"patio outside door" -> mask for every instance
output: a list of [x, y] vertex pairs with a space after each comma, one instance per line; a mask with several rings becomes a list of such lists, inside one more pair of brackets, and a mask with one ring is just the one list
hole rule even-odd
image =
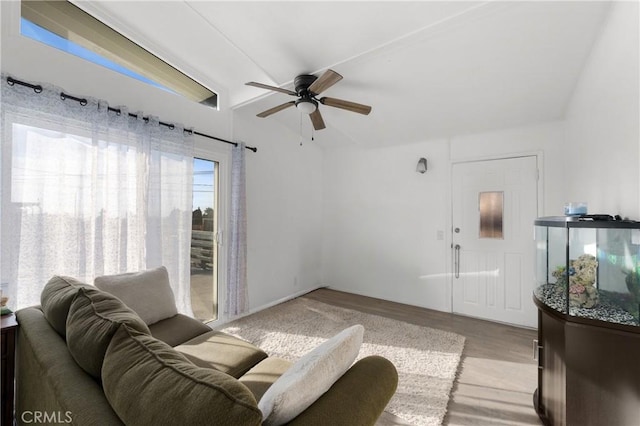
[[218, 318], [219, 235], [219, 193], [220, 167], [218, 162], [209, 159], [193, 158], [193, 203], [191, 249], [191, 285], [190, 289], [192, 309], [195, 317], [204, 322], [214, 321]]
[[453, 211], [452, 223], [454, 232], [452, 237], [453, 263], [453, 312], [479, 318], [525, 326], [535, 327], [537, 323], [536, 310], [532, 300], [534, 251], [533, 240], [533, 222], [537, 215], [537, 158], [532, 156], [453, 164], [452, 189]]

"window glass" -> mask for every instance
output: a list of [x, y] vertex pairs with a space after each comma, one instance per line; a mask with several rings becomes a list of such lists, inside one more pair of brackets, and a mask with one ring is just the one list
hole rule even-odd
[[503, 239], [503, 192], [499, 191], [500, 192], [480, 192], [479, 197], [480, 227], [479, 237], [484, 238]]
[[217, 204], [218, 196], [218, 163], [210, 160], [195, 158], [193, 162], [193, 202], [192, 225], [191, 254], [191, 299], [192, 307], [195, 317], [203, 321], [209, 321], [217, 319], [217, 290], [218, 262], [217, 258], [218, 212]]
[[75, 43], [57, 35], [35, 24], [24, 18], [21, 18], [21, 33], [22, 35], [56, 48], [112, 70], [167, 91], [172, 91], [150, 79], [132, 71], [125, 67]]
[[143, 48], [68, 1], [50, 0], [46, 1], [21, 1], [21, 34], [26, 36], [144, 82], [181, 95], [202, 104], [217, 108], [217, 94]]

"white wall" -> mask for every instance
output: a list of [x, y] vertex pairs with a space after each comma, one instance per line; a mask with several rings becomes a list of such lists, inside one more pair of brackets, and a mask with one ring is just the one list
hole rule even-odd
[[[444, 139], [397, 147], [370, 149], [353, 148], [331, 150], [325, 154], [324, 179], [324, 283], [336, 289], [436, 309], [447, 310], [450, 304], [446, 274], [446, 228], [448, 207], [449, 169], [449, 145]], [[419, 157], [428, 158], [428, 170], [424, 175], [414, 171]], [[439, 230], [443, 239], [438, 239]]]
[[[446, 140], [435, 140], [403, 146], [370, 149], [354, 148], [330, 151], [325, 154], [324, 177], [324, 283], [336, 289], [444, 311], [451, 310], [450, 274], [451, 209], [450, 194], [451, 189], [450, 174], [452, 162], [529, 154], [541, 154], [544, 195], [539, 212], [544, 215], [562, 214], [564, 196], [558, 183], [564, 181], [561, 150], [564, 138], [564, 122], [553, 122], [531, 126], [456, 137]], [[424, 175], [416, 173], [415, 166], [420, 157], [428, 157], [429, 169]], [[438, 239], [439, 230], [443, 235], [443, 239]]]
[[276, 301], [322, 286], [322, 222], [323, 218], [322, 189], [323, 185], [322, 172], [323, 153], [312, 141], [300, 147], [300, 136], [289, 131], [275, 121], [256, 118], [252, 112], [236, 112], [234, 119], [234, 140], [241, 140], [258, 148], [257, 154], [247, 153], [248, 264], [248, 276], [250, 305], [253, 310], [269, 305]]
[[615, 2], [601, 35], [595, 44], [578, 83], [568, 109], [566, 120], [567, 134], [566, 149], [567, 200], [588, 202], [590, 213], [618, 214], [640, 221], [640, 131], [639, 127], [640, 115], [639, 104], [640, 90], [638, 80], [639, 74], [639, 19], [638, 2]]

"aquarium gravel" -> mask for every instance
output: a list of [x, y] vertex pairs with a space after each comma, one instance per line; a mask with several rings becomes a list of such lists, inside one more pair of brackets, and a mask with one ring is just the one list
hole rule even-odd
[[[597, 320], [627, 325], [640, 326], [639, 321], [631, 314], [620, 307], [612, 303], [605, 292], [601, 290], [599, 304], [595, 307], [591, 309], [570, 307], [570, 315]], [[538, 287], [534, 292], [536, 297], [543, 303], [553, 309], [566, 314], [566, 294], [558, 294], [556, 285], [547, 284]]]

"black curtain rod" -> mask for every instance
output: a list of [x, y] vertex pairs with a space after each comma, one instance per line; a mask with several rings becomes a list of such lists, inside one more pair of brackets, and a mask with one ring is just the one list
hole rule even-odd
[[[33, 89], [35, 93], [40, 93], [44, 90], [41, 85], [35, 85], [15, 79], [11, 77], [7, 77], [7, 83], [11, 86], [16, 84]], [[239, 144], [238, 143], [202, 133], [191, 129], [184, 129], [184, 133], [194, 134], [203, 137], [222, 142], [236, 146]], [[88, 103], [87, 99], [77, 97], [61, 92], [60, 96], [62, 100], [70, 99], [80, 103], [80, 105], [84, 106]], [[169, 123], [159, 121], [159, 125], [167, 127], [170, 129], [174, 129], [176, 125]], [[108, 110], [116, 113], [117, 114], [121, 114], [121, 110], [113, 107], [108, 107]], [[257, 147], [245, 146], [245, 148], [254, 152], [257, 152]], [[129, 117], [137, 118], [138, 116], [133, 113], [128, 113]], [[148, 122], [149, 118], [147, 117], [141, 117], [144, 121]]]

